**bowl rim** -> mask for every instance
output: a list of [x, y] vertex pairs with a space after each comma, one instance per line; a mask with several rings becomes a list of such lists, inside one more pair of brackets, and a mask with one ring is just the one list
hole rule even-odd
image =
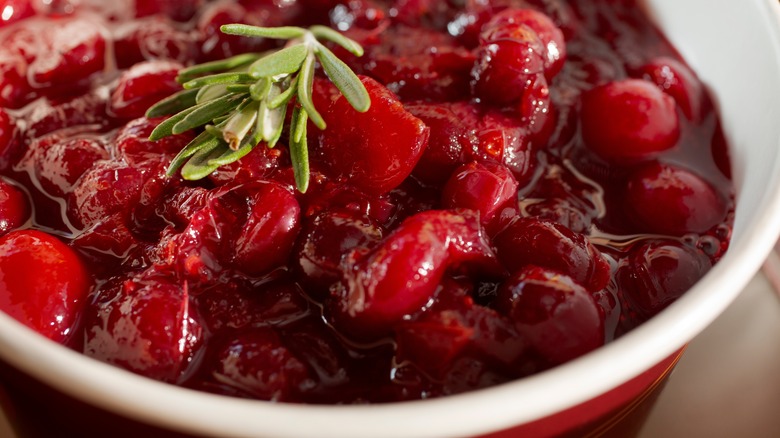
[[[743, 232], [718, 264], [686, 294], [660, 314], [626, 335], [583, 357], [539, 374], [497, 386], [443, 398], [376, 405], [331, 406], [273, 403], [215, 395], [158, 382], [94, 360], [44, 338], [7, 315], [0, 313], [0, 357], [8, 363], [52, 387], [78, 399], [135, 420], [188, 433], [226, 434], [240, 436], [261, 433], [277, 437], [308, 436], [361, 437], [370, 432], [372, 436], [457, 436], [486, 433], [529, 422], [577, 405], [601, 394], [636, 376], [681, 348], [682, 344], [670, 341], [670, 337], [692, 339], [732, 302], [758, 270], [780, 235], [780, 161], [779, 157], [774, 164], [768, 188], [762, 195], [760, 213], [742, 228]], [[754, 0], [769, 16], [766, 30], [774, 36], [774, 62], [780, 70], [780, 4], [772, 0]], [[572, 393], [565, 401], [532, 397], [546, 392], [555, 394]], [[710, 294], [727, 278], [732, 287], [726, 293]], [[687, 317], [695, 304], [703, 316], [696, 318]], [[608, 360], [618, 354], [625, 359], [616, 365]], [[633, 364], [624, 358], [643, 358]], [[334, 419], [338, 421], [339, 430], [333, 430]], [[581, 378], [585, 369], [589, 378]], [[775, 144], [780, 149], [780, 137]], [[431, 418], [447, 420], [435, 422]]]

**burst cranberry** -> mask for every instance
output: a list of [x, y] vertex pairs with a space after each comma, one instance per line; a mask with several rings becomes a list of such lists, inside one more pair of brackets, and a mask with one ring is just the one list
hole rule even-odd
[[117, 117], [127, 119], [141, 117], [149, 107], [164, 98], [182, 89], [175, 79], [178, 73], [183, 66], [179, 63], [168, 61], [149, 61], [136, 64], [120, 76], [117, 88], [113, 91], [109, 104], [109, 110]]
[[0, 180], [0, 236], [4, 235], [10, 231], [19, 227], [30, 217], [30, 207], [26, 195], [17, 187], [1, 179]]
[[172, 135], [156, 141], [149, 141], [149, 135], [162, 119], [148, 119], [142, 117], [131, 121], [118, 130], [114, 142], [116, 156], [131, 165], [139, 165], [148, 161], [154, 161], [169, 160], [194, 138], [193, 132], [187, 132], [177, 135]]
[[34, 61], [30, 63], [27, 73], [31, 83], [36, 87], [61, 86], [69, 86], [73, 83], [86, 78], [92, 74], [104, 68], [106, 45], [101, 24], [95, 20], [72, 18], [49, 21], [41, 24], [40, 30], [46, 37], [43, 42], [47, 47], [45, 51], [37, 53]]
[[61, 197], [70, 192], [78, 179], [85, 173], [99, 160], [108, 158], [108, 154], [103, 145], [93, 138], [63, 138], [59, 135], [53, 134], [39, 139], [30, 144], [25, 155], [20, 161], [20, 165], [27, 168], [39, 183], [43, 191], [54, 197]]
[[597, 291], [605, 287], [609, 280], [610, 272], [609, 264], [585, 236], [573, 232], [562, 225], [533, 218], [519, 218], [511, 223], [507, 228], [496, 236], [494, 240], [500, 261], [512, 272], [517, 271], [528, 265], [537, 265], [568, 276], [591, 291]]
[[268, 45], [267, 40], [263, 39], [242, 37], [224, 34], [220, 30], [220, 26], [237, 22], [260, 25], [268, 25], [264, 20], [258, 21], [251, 18], [244, 7], [238, 3], [224, 2], [214, 2], [201, 13], [198, 22], [199, 37], [202, 55], [206, 59], [211, 60], [222, 59], [242, 53], [253, 51], [261, 51], [264, 45]]
[[592, 296], [581, 286], [573, 281], [566, 275], [534, 266], [528, 266], [515, 274], [502, 285], [497, 300], [498, 308], [513, 319], [519, 332], [528, 338], [533, 348], [552, 364], [560, 364], [580, 356], [604, 344], [604, 315]]
[[127, 68], [139, 62], [147, 60], [169, 60], [183, 63], [194, 57], [194, 42], [191, 34], [179, 29], [167, 18], [160, 16], [154, 16], [146, 19], [122, 24], [117, 29], [115, 34], [114, 47], [115, 52], [123, 54], [116, 59], [119, 68]]
[[646, 80], [628, 79], [606, 84], [589, 91], [582, 96], [581, 121], [582, 137], [587, 147], [606, 161], [614, 163], [623, 163], [651, 158], [675, 146], [680, 134], [679, 123], [674, 99]]
[[341, 260], [349, 252], [357, 248], [371, 248], [381, 240], [384, 231], [369, 218], [346, 210], [340, 209], [332, 211], [326, 211], [314, 218], [304, 229], [297, 245], [296, 258], [296, 266], [304, 278], [314, 289], [325, 290], [332, 284], [340, 280], [342, 275]]
[[[244, 272], [251, 275], [260, 275], [276, 267], [283, 266], [290, 254], [299, 230], [300, 210], [299, 204], [291, 192], [277, 184], [268, 182], [257, 182], [252, 185], [238, 189], [253, 193], [246, 201], [249, 212], [235, 243], [235, 262], [237, 267]], [[274, 209], [268, 209], [269, 205], [274, 205]]]
[[629, 217], [645, 232], [652, 232], [664, 234], [679, 235], [687, 233], [702, 233], [722, 222], [726, 214], [726, 204], [714, 187], [692, 172], [676, 166], [656, 163], [651, 163], [640, 168], [630, 176], [625, 189], [626, 201], [622, 204]]
[[121, 163], [105, 161], [94, 166], [81, 177], [73, 188], [72, 195], [68, 203], [69, 216], [77, 225], [87, 227], [97, 222], [102, 218], [121, 210], [126, 210], [137, 201], [142, 187], [146, 178], [147, 171], [136, 168], [129, 167]]
[[669, 240], [654, 240], [637, 246], [632, 249], [625, 265], [621, 267], [617, 275], [618, 282], [624, 295], [630, 300], [631, 307], [640, 311], [645, 318], [649, 318], [664, 309], [694, 285], [711, 267], [711, 263], [705, 254], [698, 250], [684, 245], [680, 242]]
[[465, 210], [461, 212], [449, 211], [431, 211], [418, 214], [406, 220], [380, 244], [369, 252], [357, 251], [345, 259], [345, 266], [349, 267], [340, 286], [333, 295], [334, 322], [352, 335], [359, 337], [371, 337], [385, 333], [405, 316], [423, 309], [434, 293], [445, 272], [460, 265], [496, 271], [495, 258], [475, 213]]
[[518, 185], [512, 174], [504, 165], [487, 162], [483, 163], [471, 163], [460, 167], [452, 175], [442, 191], [442, 206], [446, 208], [464, 208], [476, 210], [480, 213], [480, 221], [485, 225], [491, 224], [496, 216], [502, 209], [507, 207], [511, 208], [516, 206]]
[[0, 169], [4, 169], [8, 167], [11, 162], [16, 158], [15, 156], [18, 151], [18, 145], [16, 139], [16, 129], [14, 119], [4, 109], [0, 108]]
[[231, 163], [220, 167], [208, 176], [209, 180], [218, 185], [221, 185], [233, 182], [240, 183], [266, 179], [284, 164], [289, 163], [289, 157], [286, 149], [280, 148], [268, 148], [261, 144], [240, 160]]
[[371, 107], [366, 113], [359, 113], [342, 97], [338, 99], [324, 112], [323, 116], [329, 127], [319, 134], [319, 148], [313, 152], [323, 163], [325, 167], [334, 177], [348, 178], [349, 182], [372, 194], [383, 194], [396, 187], [408, 176], [419, 159], [428, 142], [429, 130], [422, 121], [410, 114], [388, 89], [372, 79], [363, 77], [361, 81], [365, 85], [371, 99]]
[[90, 286], [90, 281], [87, 273], [78, 256], [67, 246], [52, 236], [39, 231], [24, 230], [11, 232], [0, 239], [0, 309], [26, 325], [52, 340], [63, 343], [72, 335], [85, 303]]
[[699, 117], [703, 108], [705, 96], [703, 86], [693, 72], [684, 64], [674, 59], [666, 57], [659, 57], [637, 69], [633, 74], [656, 84], [662, 90], [673, 97], [685, 116], [690, 119]]
[[117, 365], [139, 374], [167, 382], [175, 382], [187, 368], [203, 339], [203, 332], [195, 309], [191, 304], [186, 283], [179, 282], [155, 270], [151, 270], [123, 281], [108, 282], [97, 290], [94, 302], [87, 311], [84, 353], [101, 361]]
[[81, 125], [90, 125], [89, 129], [93, 130], [97, 127], [104, 127], [110, 124], [109, 117], [107, 113], [107, 101], [102, 92], [95, 91], [63, 101], [50, 101], [46, 99], [39, 99], [24, 108], [24, 119], [27, 123], [26, 134], [30, 137], [39, 137], [64, 128], [72, 128]]
[[2, 53], [0, 56], [0, 105], [9, 108], [18, 108], [22, 106], [30, 99], [28, 95], [31, 93], [31, 88], [26, 78], [27, 63], [22, 57], [17, 54], [12, 54]]
[[224, 346], [216, 357], [218, 364], [213, 372], [213, 377], [219, 382], [235, 387], [242, 393], [246, 393], [255, 398], [264, 400], [283, 401], [290, 400], [309, 376], [306, 367], [282, 343], [278, 335], [271, 328], [259, 328], [239, 335]]
[[481, 39], [487, 43], [503, 39], [524, 39], [523, 34], [529, 30], [533, 31], [538, 36], [544, 47], [543, 53], [545, 70], [545, 74], [548, 79], [553, 77], [562, 69], [566, 56], [566, 47], [563, 34], [560, 30], [547, 15], [532, 9], [525, 9], [509, 8], [497, 14], [486, 23], [482, 30]]
[[[93, 267], [94, 271], [102, 273], [111, 269], [121, 262], [130, 264], [138, 260], [141, 242], [137, 239], [127, 225], [125, 215], [118, 212], [103, 218], [93, 224], [79, 233], [77, 237], [73, 240], [72, 245], [87, 254], [97, 257], [100, 263]], [[113, 256], [114, 260], [108, 259]]]

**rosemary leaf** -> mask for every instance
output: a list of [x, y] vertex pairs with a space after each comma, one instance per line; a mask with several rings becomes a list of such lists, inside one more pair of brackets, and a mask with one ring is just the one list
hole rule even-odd
[[165, 137], [172, 135], [174, 126], [184, 119], [187, 116], [196, 110], [199, 106], [193, 106], [182, 111], [170, 117], [159, 124], [150, 134], [149, 139], [152, 141], [156, 141]]
[[220, 27], [221, 31], [226, 34], [253, 37], [258, 37], [276, 39], [290, 39], [303, 37], [307, 32], [304, 28], [290, 26], [269, 28], [240, 24], [228, 24]]
[[244, 95], [238, 95], [230, 94], [214, 100], [207, 102], [196, 107], [180, 121], [173, 126], [172, 133], [177, 134], [182, 133], [210, 122], [214, 119], [228, 113], [232, 110], [236, 109]]
[[318, 51], [318, 58], [324, 70], [328, 77], [341, 92], [348, 102], [359, 112], [366, 112], [370, 107], [370, 97], [364, 85], [353, 71], [342, 61], [326, 47], [321, 45]]
[[202, 87], [207, 85], [220, 84], [232, 84], [244, 82], [250, 83], [256, 81], [253, 77], [247, 73], [243, 72], [226, 72], [197, 78], [184, 83], [182, 86], [186, 89], [190, 89]]
[[198, 180], [204, 178], [217, 169], [220, 165], [210, 164], [210, 160], [215, 159], [230, 150], [225, 143], [220, 140], [215, 143], [211, 143], [206, 147], [201, 148], [181, 167], [181, 175], [186, 180]]
[[219, 144], [220, 140], [211, 135], [209, 132], [203, 132], [184, 147], [174, 158], [170, 164], [166, 172], [166, 175], [173, 176], [191, 156], [197, 153], [200, 149], [207, 148], [212, 148]]
[[234, 150], [230, 148], [222, 149], [222, 153], [217, 156], [211, 155], [207, 165], [214, 166], [218, 167], [224, 165], [237, 161], [242, 158], [250, 152], [257, 146], [258, 142], [256, 138], [252, 138], [252, 136], [247, 136], [247, 141], [243, 141], [239, 148]]
[[314, 106], [311, 94], [313, 87], [315, 56], [313, 52], [309, 52], [306, 59], [303, 63], [298, 78], [297, 94], [298, 100], [301, 105], [305, 109], [308, 116], [317, 127], [322, 130], [326, 129], [326, 124]]
[[[280, 106], [286, 105], [295, 93], [296, 93], [299, 80], [299, 76], [297, 76], [290, 81], [289, 81], [286, 88], [285, 88], [277, 95], [275, 97], [269, 96], [268, 102], [268, 106], [271, 110]], [[279, 84], [283, 89], [284, 83]]]
[[287, 75], [298, 71], [305, 59], [309, 50], [304, 44], [297, 44], [288, 47], [259, 59], [249, 67], [248, 71], [254, 78], [267, 77], [273, 77], [279, 75]]
[[316, 38], [331, 41], [339, 45], [351, 53], [359, 57], [363, 55], [364, 51], [361, 45], [354, 41], [344, 36], [340, 33], [328, 27], [319, 25], [315, 25], [308, 28]]
[[201, 104], [207, 102], [211, 100], [216, 99], [229, 94], [228, 85], [224, 84], [215, 84], [211, 85], [207, 85], [193, 90], [197, 90], [196, 103]]
[[310, 177], [310, 173], [308, 159], [308, 152], [306, 131], [307, 129], [307, 113], [305, 109], [300, 107], [296, 107], [292, 114], [290, 141], [289, 144], [290, 156], [292, 163], [294, 178], [298, 189], [301, 193], [305, 193], [308, 188]]
[[184, 110], [195, 105], [196, 103], [196, 96], [199, 90], [182, 90], [160, 101], [148, 109], [145, 115], [148, 118], [153, 118], [176, 113]]
[[187, 68], [180, 71], [176, 79], [180, 83], [186, 83], [197, 77], [207, 73], [232, 70], [252, 63], [263, 55], [258, 53], [247, 53], [234, 56], [226, 59], [209, 62], [204, 63]]
[[261, 78], [249, 87], [249, 93], [253, 100], [259, 101], [263, 101], [267, 97], [270, 90], [272, 82], [270, 78]]
[[254, 126], [258, 115], [259, 103], [248, 98], [249, 103], [240, 111], [232, 115], [227, 121], [222, 131], [224, 139], [232, 151], [237, 151], [245, 137]]
[[262, 102], [258, 112], [257, 125], [256, 130], [262, 139], [267, 142], [269, 148], [273, 148], [281, 136], [283, 129], [287, 109], [286, 105], [275, 108], [271, 108], [264, 102]]

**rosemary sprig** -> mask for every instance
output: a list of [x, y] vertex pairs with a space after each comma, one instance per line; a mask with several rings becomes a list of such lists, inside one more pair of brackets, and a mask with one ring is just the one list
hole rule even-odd
[[275, 147], [283, 132], [288, 108], [292, 103], [293, 112], [289, 128], [290, 137], [288, 143], [296, 184], [299, 191], [305, 192], [310, 181], [306, 132], [308, 120], [321, 129], [326, 129], [326, 123], [315, 107], [312, 99], [314, 74], [317, 60], [327, 76], [357, 111], [364, 112], [370, 108], [370, 97], [357, 76], [320, 41], [329, 41], [339, 45], [357, 56], [362, 56], [363, 50], [360, 45], [332, 29], [322, 26], [313, 26], [307, 29], [296, 27], [265, 28], [241, 24], [231, 24], [220, 27], [224, 34], [289, 40], [283, 49], [266, 53], [252, 53], [239, 55], [223, 60], [196, 65], [180, 71], [176, 80], [183, 85], [183, 90], [157, 103], [147, 111], [147, 117], [171, 116], [160, 124], [150, 135], [150, 140], [156, 140], [193, 129], [203, 129], [173, 160], [166, 173], [171, 176], [180, 171], [183, 178], [193, 180], [204, 178], [220, 166], [233, 162], [244, 156], [262, 142], [269, 148]]

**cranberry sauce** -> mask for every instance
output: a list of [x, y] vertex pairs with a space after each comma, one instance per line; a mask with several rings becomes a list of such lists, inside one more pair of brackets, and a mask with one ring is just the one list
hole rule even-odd
[[[161, 381], [220, 394], [269, 400], [314, 403], [363, 403], [428, 398], [482, 388], [536, 373], [580, 356], [629, 331], [668, 306], [711, 268], [728, 247], [734, 208], [727, 149], [711, 101], [697, 77], [630, 0], [495, 0], [473, 1], [298, 0], [284, 1], [19, 1], [4, 3], [0, 32], [0, 308], [50, 338], [94, 358]], [[198, 133], [189, 132], [150, 142], [149, 134], [163, 119], [145, 119], [146, 108], [181, 88], [174, 79], [181, 67], [243, 53], [279, 48], [278, 41], [222, 35], [218, 26], [235, 22], [266, 26], [325, 24], [343, 32], [366, 49], [362, 57], [331, 47], [360, 77], [373, 102], [370, 111], [358, 114], [319, 70], [313, 100], [328, 126], [323, 132], [310, 124], [308, 138], [312, 178], [306, 194], [296, 191], [288, 146], [260, 147], [198, 182], [165, 175], [172, 158]]]

